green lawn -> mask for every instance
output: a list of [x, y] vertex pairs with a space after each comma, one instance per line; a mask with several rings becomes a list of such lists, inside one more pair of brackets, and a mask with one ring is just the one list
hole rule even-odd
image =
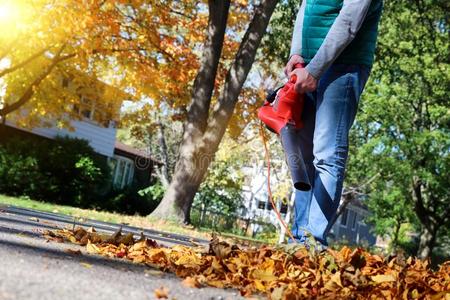
[[5, 205], [11, 205], [19, 207], [33, 209], [46, 212], [60, 213], [61, 214], [72, 216], [78, 219], [90, 219], [108, 222], [125, 224], [133, 226], [158, 230], [172, 233], [176, 233], [188, 235], [194, 237], [209, 239], [210, 237], [209, 233], [181, 226], [168, 222], [160, 220], [151, 220], [150, 218], [139, 216], [132, 216], [115, 213], [99, 211], [91, 209], [83, 209], [70, 206], [53, 204], [34, 200], [22, 197], [11, 197], [0, 194], [0, 206]]
[[[11, 197], [0, 194], [0, 207], [3, 205], [11, 205], [19, 207], [33, 209], [46, 212], [58, 213], [71, 216], [78, 219], [90, 219], [121, 224], [125, 224], [138, 227], [157, 230], [172, 233], [181, 234], [204, 239], [210, 239], [212, 230], [208, 228], [204, 228], [198, 229], [190, 227], [184, 227], [170, 222], [159, 220], [152, 220], [148, 217], [124, 215], [117, 213], [106, 212], [89, 209], [83, 209], [70, 206], [54, 204], [30, 199], [23, 197]], [[227, 237], [235, 242], [255, 243], [258, 244], [263, 241], [227, 233], [220, 233], [225, 237]]]

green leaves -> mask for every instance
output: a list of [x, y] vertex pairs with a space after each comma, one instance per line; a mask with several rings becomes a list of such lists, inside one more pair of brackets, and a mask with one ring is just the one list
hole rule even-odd
[[[388, 234], [396, 244], [407, 223], [414, 224], [419, 223], [422, 230], [426, 227], [441, 228], [449, 225], [450, 220], [445, 212], [450, 203], [448, 184], [450, 160], [450, 142], [448, 96], [450, 92], [448, 32], [450, 28], [441, 6], [446, 4], [439, 1], [423, 1], [411, 3], [403, 0], [385, 2], [385, 8], [381, 23], [377, 55], [370, 80], [363, 95], [359, 114], [351, 135], [354, 146], [351, 150], [347, 183], [356, 184], [378, 172], [382, 175], [366, 190], [369, 194], [368, 204], [373, 214], [370, 218], [379, 234]], [[433, 248], [435, 243], [429, 239], [426, 247]], [[439, 234], [439, 230], [434, 228], [434, 235]]]

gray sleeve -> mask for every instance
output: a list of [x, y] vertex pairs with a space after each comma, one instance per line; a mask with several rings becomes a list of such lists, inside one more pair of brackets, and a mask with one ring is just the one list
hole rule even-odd
[[307, 70], [314, 78], [319, 79], [322, 75], [355, 37], [363, 22], [370, 6], [372, 0], [344, 0], [342, 8], [330, 29], [320, 48], [306, 68]]
[[290, 54], [290, 58], [293, 54], [301, 55], [302, 45], [302, 35], [303, 23], [304, 15], [306, 0], [303, 0], [298, 11], [295, 23], [292, 39]]

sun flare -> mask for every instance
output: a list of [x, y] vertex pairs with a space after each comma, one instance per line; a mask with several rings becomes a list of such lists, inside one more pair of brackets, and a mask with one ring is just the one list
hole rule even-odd
[[0, 1], [0, 23], [5, 23], [16, 22], [20, 19], [21, 11], [20, 6], [16, 4], [12, 1]]
[[25, 10], [23, 1], [17, 1], [0, 0], [0, 34], [3, 36], [12, 36], [16, 34], [18, 30], [20, 30], [23, 24]]

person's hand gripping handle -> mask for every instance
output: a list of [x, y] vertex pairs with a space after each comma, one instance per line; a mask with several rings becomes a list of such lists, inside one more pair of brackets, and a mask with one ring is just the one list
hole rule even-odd
[[295, 87], [296, 92], [301, 93], [311, 92], [317, 89], [317, 79], [310, 74], [305, 67], [304, 61], [302, 57], [298, 55], [293, 55], [290, 59], [285, 68], [285, 73], [291, 81], [294, 76], [295, 80], [295, 84], [294, 89]]
[[[294, 84], [294, 86], [297, 80], [297, 75], [292, 72], [290, 72], [289, 81], [289, 82]], [[303, 63], [297, 63], [293, 66], [293, 70], [300, 69], [305, 67], [305, 64]]]

